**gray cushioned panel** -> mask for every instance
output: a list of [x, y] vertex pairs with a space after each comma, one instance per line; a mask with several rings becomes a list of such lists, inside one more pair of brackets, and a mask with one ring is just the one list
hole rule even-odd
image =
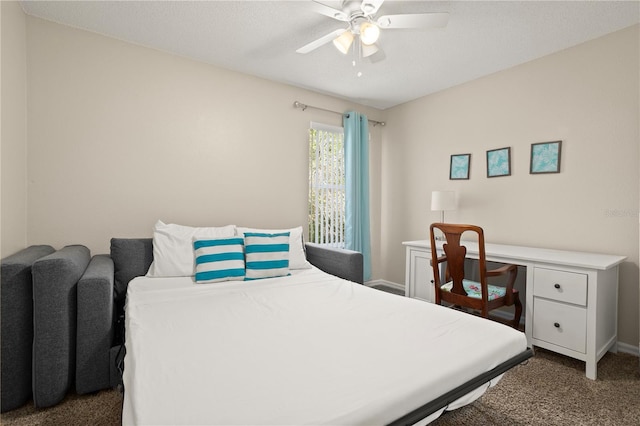
[[113, 322], [114, 316], [114, 264], [109, 255], [95, 255], [77, 284], [77, 312], [76, 369], [76, 392], [82, 394], [96, 391], [110, 387], [110, 357], [109, 353], [113, 338], [114, 326]]
[[311, 243], [306, 243], [306, 255], [309, 262], [318, 268], [333, 275], [361, 284], [363, 283], [363, 259], [361, 253], [349, 250], [328, 247]]
[[33, 335], [32, 264], [38, 259], [54, 252], [54, 248], [47, 245], [39, 245], [26, 248], [2, 260], [0, 273], [1, 281], [0, 293], [1, 297], [0, 316], [1, 332], [1, 411], [5, 412], [20, 407], [32, 398], [32, 382], [31, 366]]
[[88, 248], [78, 245], [64, 247], [58, 251], [35, 261], [32, 268], [33, 282], [34, 328], [33, 353], [33, 399], [36, 407], [46, 407], [54, 405], [63, 399], [67, 391], [74, 384], [75, 370], [77, 283], [90, 261], [90, 253]]
[[151, 238], [126, 239], [122, 238], [112, 238], [110, 252], [114, 263], [115, 277], [115, 296], [117, 304], [122, 305], [125, 299], [128, 282], [138, 276], [145, 276], [153, 260], [153, 247]]

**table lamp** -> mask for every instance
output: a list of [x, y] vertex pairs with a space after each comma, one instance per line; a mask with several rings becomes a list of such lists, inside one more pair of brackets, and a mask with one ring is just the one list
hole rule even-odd
[[431, 211], [441, 211], [441, 222], [444, 223], [444, 210], [456, 210], [457, 206], [456, 194], [455, 191], [432, 191], [431, 202]]

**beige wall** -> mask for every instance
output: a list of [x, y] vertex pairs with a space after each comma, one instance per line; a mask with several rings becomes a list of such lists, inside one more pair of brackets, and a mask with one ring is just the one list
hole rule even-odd
[[[340, 116], [310, 109], [304, 112], [291, 107], [294, 100], [339, 111], [355, 107], [375, 119], [387, 121], [387, 128], [372, 127], [372, 181], [373, 277], [404, 283], [404, 240], [426, 238], [428, 224], [439, 217], [428, 209], [431, 190], [455, 189], [461, 196], [460, 210], [447, 214], [447, 220], [482, 223], [491, 241], [623, 254], [630, 258], [621, 268], [620, 311], [620, 341], [635, 345], [638, 340], [638, 225], [639, 187], [638, 26], [500, 73], [426, 97], [383, 112], [359, 106], [338, 99], [232, 72], [172, 55], [29, 17], [26, 48], [16, 41], [17, 51], [27, 56], [28, 114], [28, 143], [19, 138], [16, 153], [6, 156], [4, 134], [6, 94], [3, 87], [3, 135], [2, 248], [47, 242], [57, 247], [74, 243], [86, 244], [94, 253], [108, 251], [109, 237], [149, 236], [156, 219], [194, 225], [234, 224], [283, 228], [306, 223], [307, 171], [306, 132], [310, 120], [340, 125]], [[530, 143], [563, 139], [562, 174], [531, 177], [528, 173]], [[513, 176], [490, 179], [485, 178], [485, 150], [511, 146]], [[472, 152], [471, 180], [462, 182], [447, 180], [450, 154]], [[11, 174], [17, 183], [5, 194], [5, 163], [23, 162], [28, 146], [28, 177], [24, 165]], [[6, 217], [15, 217], [22, 236], [11, 240], [5, 231]], [[5, 82], [5, 5], [3, 1], [2, 78]], [[7, 194], [15, 193], [22, 202], [5, 204]], [[26, 19], [16, 8], [13, 26]]]
[[[491, 242], [599, 252], [624, 255], [629, 259], [621, 266], [619, 302], [619, 340], [635, 346], [638, 341], [638, 296], [639, 113], [639, 27], [636, 26], [543, 58], [397, 107], [389, 110], [382, 145], [382, 275], [388, 280], [403, 283], [405, 258], [401, 241], [427, 238], [429, 222], [439, 221], [439, 213], [430, 211], [431, 190], [456, 190], [460, 199], [459, 210], [446, 213], [446, 220], [480, 224]], [[563, 140], [561, 174], [529, 175], [530, 143]], [[511, 146], [512, 158], [512, 177], [486, 178], [486, 150]], [[450, 154], [471, 153], [471, 178], [467, 181], [448, 180]]]
[[[294, 100], [336, 111], [345, 111], [357, 105], [330, 97], [226, 70], [76, 29], [28, 17], [29, 151], [28, 226], [30, 243], [48, 243], [57, 247], [72, 243], [86, 244], [93, 252], [108, 252], [110, 237], [151, 236], [152, 226], [158, 220], [198, 226], [230, 224], [260, 227], [292, 227], [307, 224], [308, 161], [307, 132], [311, 120], [341, 126], [341, 115], [308, 109], [304, 112], [292, 107]], [[380, 129], [372, 127], [371, 165], [374, 177], [380, 175]], [[372, 180], [373, 229], [379, 229], [379, 180]], [[373, 231], [374, 266], [378, 264], [379, 236]], [[380, 119], [381, 111], [357, 106], [372, 119]]]
[[0, 257], [9, 255], [25, 247], [27, 242], [26, 205], [27, 157], [26, 67], [26, 18], [17, 2], [3, 0], [0, 4], [1, 28], [1, 69], [0, 74], [1, 102], [0, 149], [1, 167], [0, 232], [1, 236]]

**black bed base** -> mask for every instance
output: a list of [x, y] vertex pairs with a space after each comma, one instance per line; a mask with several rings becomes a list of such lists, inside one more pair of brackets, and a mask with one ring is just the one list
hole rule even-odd
[[441, 409], [472, 391], [482, 386], [494, 378], [532, 357], [534, 353], [532, 348], [527, 348], [526, 350], [502, 363], [490, 370], [474, 378], [446, 393], [434, 400], [422, 406], [398, 419], [390, 423], [389, 426], [412, 425], [416, 423]]

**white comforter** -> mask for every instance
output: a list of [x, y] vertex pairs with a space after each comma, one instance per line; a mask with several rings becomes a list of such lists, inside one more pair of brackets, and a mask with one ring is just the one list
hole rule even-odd
[[315, 269], [293, 271], [292, 276], [254, 281], [207, 284], [195, 284], [191, 278], [136, 278], [128, 286], [126, 314], [125, 400], [123, 410], [123, 424], [277, 425], [328, 424], [385, 424], [405, 414], [526, 349], [524, 334], [497, 323], [428, 303], [389, 294], [336, 278]]

